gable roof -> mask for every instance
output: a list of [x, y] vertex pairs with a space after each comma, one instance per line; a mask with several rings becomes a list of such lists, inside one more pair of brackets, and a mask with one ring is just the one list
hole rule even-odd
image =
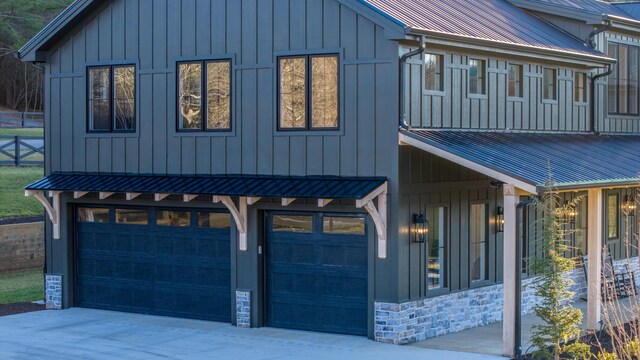
[[514, 46], [524, 50], [533, 50], [551, 52], [558, 54], [589, 57], [601, 60], [611, 60], [600, 52], [587, 46], [582, 41], [504, 0], [485, 0], [479, 1], [457, 0], [358, 0], [375, 8], [413, 33], [421, 33], [433, 36], [450, 36], [461, 38], [483, 40], [495, 45]]

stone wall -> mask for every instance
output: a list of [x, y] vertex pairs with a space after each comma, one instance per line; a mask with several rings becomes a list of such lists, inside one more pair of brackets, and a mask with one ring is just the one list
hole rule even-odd
[[45, 297], [46, 309], [54, 310], [58, 310], [62, 309], [62, 275], [52, 274], [46, 274], [45, 279]]
[[42, 268], [44, 261], [44, 222], [35, 223], [0, 225], [0, 272], [23, 270], [27, 269]]
[[[503, 302], [503, 284], [497, 284], [480, 288], [402, 303], [375, 303], [375, 340], [380, 342], [396, 344], [405, 344], [419, 341], [471, 328], [488, 325], [502, 320]], [[532, 314], [534, 306], [540, 301], [535, 292], [539, 278], [535, 277], [522, 280], [522, 315]], [[573, 280], [570, 290], [576, 293], [574, 301], [586, 297], [587, 285], [583, 268], [580, 267], [564, 274], [566, 278]], [[627, 262], [635, 275], [636, 286], [640, 285], [640, 264], [637, 257], [630, 260], [621, 260], [613, 263], [618, 272]]]
[[251, 325], [250, 320], [250, 311], [251, 305], [250, 303], [251, 291], [236, 290], [236, 327], [249, 328]]

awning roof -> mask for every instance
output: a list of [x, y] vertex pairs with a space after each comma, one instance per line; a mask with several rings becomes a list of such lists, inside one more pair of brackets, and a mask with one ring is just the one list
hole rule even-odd
[[640, 136], [612, 135], [598, 135], [587, 133], [569, 134], [458, 131], [412, 130], [400, 132], [401, 141], [480, 172], [504, 182], [511, 182], [522, 189], [530, 192], [539, 191], [551, 176], [557, 188], [563, 190], [604, 187], [640, 185]]
[[387, 179], [382, 177], [294, 177], [229, 175], [215, 176], [151, 175], [76, 173], [54, 173], [25, 187], [26, 190], [105, 192], [155, 193], [230, 196], [280, 197], [295, 198], [334, 199], [362, 199], [385, 183]]

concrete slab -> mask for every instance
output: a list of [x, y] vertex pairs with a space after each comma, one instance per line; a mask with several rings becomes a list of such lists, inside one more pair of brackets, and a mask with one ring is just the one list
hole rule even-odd
[[126, 359], [130, 360], [165, 359], [240, 359], [263, 360], [294, 359], [316, 360], [399, 359], [475, 360], [496, 359], [500, 357], [377, 343], [362, 337], [348, 336], [268, 328], [250, 329], [236, 328], [229, 324], [95, 310], [74, 308], [60, 311], [44, 311], [0, 317], [0, 359]]

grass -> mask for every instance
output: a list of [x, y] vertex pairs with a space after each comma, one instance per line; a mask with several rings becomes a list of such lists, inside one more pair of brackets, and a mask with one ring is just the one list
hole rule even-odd
[[6, 135], [11, 136], [43, 136], [43, 129], [41, 128], [0, 128], [0, 136]]
[[25, 197], [23, 187], [43, 177], [43, 167], [0, 167], [0, 218], [7, 218], [43, 215], [44, 211], [43, 206], [33, 197]]
[[9, 304], [23, 302], [29, 302], [43, 299], [43, 274], [41, 269], [0, 274], [0, 304]]

